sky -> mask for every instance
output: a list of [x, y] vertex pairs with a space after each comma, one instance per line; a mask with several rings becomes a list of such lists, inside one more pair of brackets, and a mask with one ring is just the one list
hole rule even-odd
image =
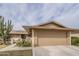
[[79, 4], [75, 3], [54, 3], [50, 4], [52, 3], [47, 4], [45, 3], [46, 4], [40, 3], [34, 3], [36, 4], [32, 3], [12, 3], [14, 4], [10, 3], [3, 3], [1, 4], [0, 2], [0, 16], [3, 16], [5, 20], [5, 21], [10, 20], [12, 20], [12, 24], [14, 25], [13, 28], [13, 30], [25, 30], [21, 27], [25, 25], [26, 26], [37, 25], [41, 23], [52, 21], [53, 21], [53, 20], [58, 22], [62, 24], [67, 27], [71, 28], [75, 28], [79, 29]]

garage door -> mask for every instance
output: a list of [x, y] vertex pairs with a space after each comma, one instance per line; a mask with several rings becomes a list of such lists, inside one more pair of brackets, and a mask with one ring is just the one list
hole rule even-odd
[[53, 45], [66, 45], [67, 44], [66, 33], [65, 31], [61, 31], [51, 30], [37, 30], [37, 42], [38, 46], [42, 46]]

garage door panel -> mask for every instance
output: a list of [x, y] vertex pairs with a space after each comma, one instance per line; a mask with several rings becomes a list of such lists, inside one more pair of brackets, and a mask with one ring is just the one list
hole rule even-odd
[[48, 39], [44, 39], [46, 40], [42, 39], [44, 40], [40, 39], [38, 45], [40, 46], [53, 45], [65, 45], [66, 44], [65, 40], [61, 39], [57, 40], [56, 38], [56, 40], [52, 39], [53, 40]]
[[65, 31], [61, 31], [51, 30], [37, 30], [37, 39], [38, 43], [36, 43], [40, 46], [53, 45], [66, 45], [67, 43], [66, 36], [66, 32]]

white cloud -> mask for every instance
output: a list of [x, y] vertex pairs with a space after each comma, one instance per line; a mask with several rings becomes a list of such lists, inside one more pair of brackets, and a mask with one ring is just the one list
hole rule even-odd
[[[28, 4], [30, 5], [26, 4], [4, 4], [0, 5], [0, 15], [4, 16], [6, 19], [12, 19], [15, 26], [13, 27], [16, 29], [21, 29], [22, 31], [22, 26], [25, 25], [33, 25], [45, 22], [53, 20], [56, 20], [63, 24], [67, 26], [71, 26], [74, 27], [72, 26], [79, 28], [78, 26], [79, 26], [78, 22], [79, 20], [78, 21], [79, 17], [79, 4], [61, 4], [63, 3], [59, 4], [54, 4], [56, 3], [52, 4]], [[76, 25], [72, 23], [77, 23], [77, 25]]]

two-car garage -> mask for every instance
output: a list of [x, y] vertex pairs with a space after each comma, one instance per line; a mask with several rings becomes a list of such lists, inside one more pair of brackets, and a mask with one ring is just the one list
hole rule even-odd
[[51, 29], [53, 30], [45, 29], [36, 29], [35, 31], [34, 29], [35, 37], [35, 41], [34, 39], [35, 45], [40, 46], [46, 46], [51, 45], [49, 46], [54, 45], [68, 45], [68, 36], [67, 31], [57, 30], [55, 30]]

